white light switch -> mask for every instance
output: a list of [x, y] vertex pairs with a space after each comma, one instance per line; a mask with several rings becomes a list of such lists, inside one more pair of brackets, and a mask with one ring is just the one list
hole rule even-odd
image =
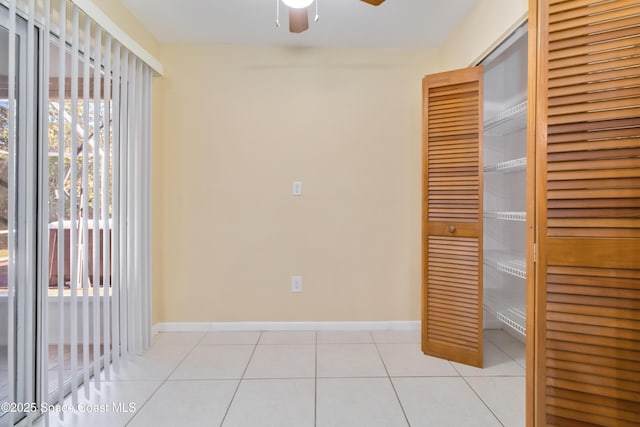
[[302, 182], [300, 181], [294, 181], [293, 184], [292, 190], [292, 194], [295, 196], [300, 196], [302, 193]]
[[298, 275], [294, 276], [291, 276], [291, 291], [295, 293], [303, 292], [302, 291], [302, 277]]

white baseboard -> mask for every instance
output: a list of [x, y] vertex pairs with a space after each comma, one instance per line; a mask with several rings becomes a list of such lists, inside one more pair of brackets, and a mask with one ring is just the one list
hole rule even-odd
[[349, 321], [343, 322], [339, 321], [319, 322], [312, 321], [304, 322], [261, 322], [163, 322], [155, 324], [152, 329], [153, 334], [161, 332], [194, 332], [217, 331], [289, 331], [312, 330], [345, 330], [349, 331], [364, 330], [416, 330], [420, 328], [420, 321]]

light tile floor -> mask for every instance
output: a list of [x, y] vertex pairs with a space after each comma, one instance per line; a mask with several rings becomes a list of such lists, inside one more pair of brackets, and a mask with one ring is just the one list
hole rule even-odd
[[[93, 391], [89, 401], [81, 393], [80, 402], [106, 406], [107, 412], [65, 413], [64, 420], [50, 414], [50, 426], [139, 426], [301, 427], [337, 427], [504, 426], [525, 426], [524, 345], [500, 330], [485, 331], [485, 369], [478, 369], [423, 355], [419, 347], [419, 331], [349, 331], [162, 333], [155, 336], [152, 348], [102, 384], [101, 391]], [[133, 404], [135, 411], [114, 411], [111, 403]], [[43, 426], [45, 421], [41, 419], [34, 425]]]

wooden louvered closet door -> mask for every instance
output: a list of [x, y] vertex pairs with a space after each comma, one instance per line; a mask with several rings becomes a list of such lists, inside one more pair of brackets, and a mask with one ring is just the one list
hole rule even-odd
[[424, 110], [423, 133], [423, 311], [422, 350], [427, 354], [476, 366], [482, 367], [482, 132], [482, 107], [483, 103], [482, 68], [477, 67], [426, 76], [423, 80], [423, 102]]
[[531, 2], [531, 16], [536, 22], [539, 51], [536, 58], [537, 86], [535, 92], [537, 110], [535, 137], [536, 144], [537, 200], [536, 216], [538, 257], [535, 290], [535, 338], [534, 413], [536, 426], [640, 426], [640, 3], [636, 1], [539, 0]]

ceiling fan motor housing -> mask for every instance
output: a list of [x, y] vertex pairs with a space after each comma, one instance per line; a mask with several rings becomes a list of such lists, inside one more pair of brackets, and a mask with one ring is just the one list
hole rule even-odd
[[[300, 33], [305, 31], [309, 28], [308, 15], [308, 8], [315, 0], [282, 0], [284, 4], [289, 7], [289, 30], [293, 33]], [[378, 6], [386, 0], [360, 0], [371, 5]], [[317, 21], [317, 14], [316, 19]]]

